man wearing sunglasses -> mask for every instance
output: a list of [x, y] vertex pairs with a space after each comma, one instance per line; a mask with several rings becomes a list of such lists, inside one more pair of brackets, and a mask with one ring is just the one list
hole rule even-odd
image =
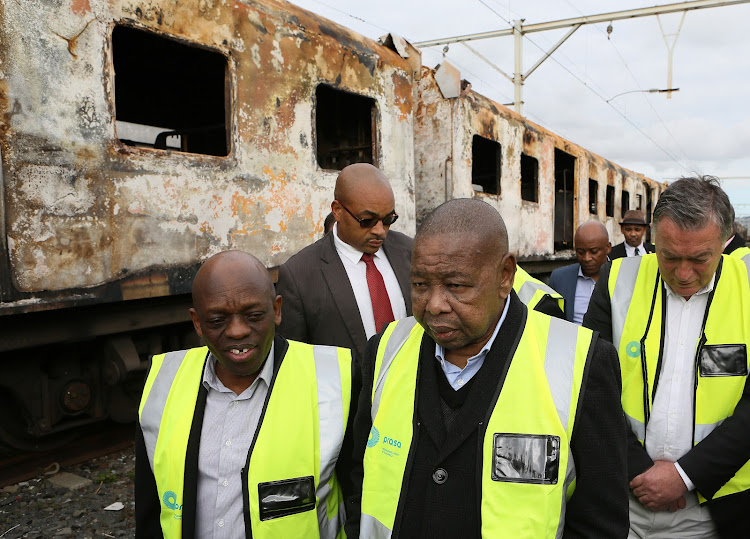
[[381, 171], [369, 164], [361, 163], [344, 167], [337, 179], [331, 208], [336, 221], [331, 232], [290, 258], [279, 270], [277, 293], [282, 296], [284, 308], [279, 333], [290, 339], [315, 344], [326, 344], [349, 348], [361, 357], [367, 340], [390, 322], [411, 315], [410, 283], [409, 279], [412, 239], [388, 228], [398, 219], [393, 192], [387, 179]]

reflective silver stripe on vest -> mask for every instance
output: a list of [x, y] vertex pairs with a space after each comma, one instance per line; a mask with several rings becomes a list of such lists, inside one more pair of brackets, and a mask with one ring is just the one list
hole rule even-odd
[[620, 341], [624, 328], [625, 322], [634, 290], [642, 257], [633, 257], [623, 258], [620, 267], [611, 300], [612, 321], [613, 343], [619, 352], [620, 346]]
[[319, 482], [316, 494], [319, 500], [317, 506], [318, 519], [321, 538], [329, 538], [334, 539], [343, 524], [344, 512], [339, 508], [338, 514], [329, 522], [327, 511], [327, 498], [331, 491], [329, 483], [342, 445], [345, 427], [343, 414], [342, 387], [337, 348], [328, 346], [313, 346], [313, 353], [315, 364], [318, 401], [319, 430], [320, 472]]
[[750, 279], [750, 253], [748, 253], [748, 254], [741, 258], [741, 260], [745, 263], [748, 273]]
[[526, 281], [519, 290], [518, 295], [521, 300], [524, 304], [528, 304], [534, 296], [537, 290], [539, 290], [554, 297], [559, 295], [553, 289], [543, 283], [531, 281]]
[[645, 440], [646, 431], [646, 427], [644, 423], [632, 417], [627, 414], [625, 415], [632, 430], [640, 441]]
[[360, 528], [360, 537], [367, 539], [390, 539], [393, 532], [373, 516], [364, 513], [361, 515]]
[[142, 411], [140, 422], [149, 461], [153, 473], [153, 466], [155, 450], [160, 426], [167, 399], [173, 382], [181, 364], [188, 350], [180, 350], [167, 353], [153, 383]]
[[[563, 320], [556, 318], [551, 318], [544, 360], [545, 371], [552, 396], [563, 428], [567, 431], [568, 427], [573, 387], [578, 332], [578, 328]], [[570, 450], [569, 452], [565, 480], [562, 490], [561, 515], [556, 535], [557, 539], [562, 537], [565, 520], [565, 512], [568, 489], [576, 476], [575, 465]]]
[[722, 424], [724, 420], [711, 424], [695, 424], [695, 438], [694, 443], [696, 444], [700, 442], [706, 438], [713, 430]]
[[551, 318], [544, 362], [545, 371], [554, 402], [563, 427], [567, 432], [570, 411], [578, 330], [576, 326], [572, 327], [570, 323], [557, 318]]
[[371, 417], [374, 422], [378, 410], [385, 379], [391, 364], [396, 355], [408, 338], [412, 330], [417, 323], [415, 317], [409, 317], [398, 321], [396, 326], [387, 342], [381, 366], [377, 376], [371, 409]]

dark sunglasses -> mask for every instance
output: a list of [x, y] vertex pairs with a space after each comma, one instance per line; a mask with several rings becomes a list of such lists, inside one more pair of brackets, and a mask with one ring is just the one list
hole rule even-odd
[[382, 221], [383, 225], [387, 227], [391, 225], [398, 219], [398, 215], [394, 212], [382, 218], [376, 217], [363, 219], [358, 217], [347, 208], [339, 201], [339, 203], [345, 210], [348, 213], [359, 223], [360, 227], [364, 229], [368, 229], [373, 227], [379, 222], [377, 221]]

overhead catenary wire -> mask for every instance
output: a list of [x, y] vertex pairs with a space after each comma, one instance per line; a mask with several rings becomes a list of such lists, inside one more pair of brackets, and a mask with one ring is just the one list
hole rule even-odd
[[[555, 63], [615, 111], [619, 115], [663, 153], [679, 167], [684, 170], [688, 168], [671, 153], [641, 128], [622, 111], [607, 101], [607, 99], [589, 83], [581, 79], [577, 74], [572, 71], [553, 56], [549, 56]], [[488, 9], [507, 24], [513, 26], [509, 21], [490, 6], [483, 0], [476, 0]], [[542, 52], [546, 52], [545, 49], [524, 33], [523, 37]]]

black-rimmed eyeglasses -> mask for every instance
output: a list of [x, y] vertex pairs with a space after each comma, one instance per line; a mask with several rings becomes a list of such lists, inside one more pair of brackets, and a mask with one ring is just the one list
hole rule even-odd
[[339, 201], [338, 202], [343, 209], [348, 213], [359, 223], [360, 227], [364, 229], [368, 229], [374, 227], [379, 221], [383, 221], [383, 226], [390, 226], [398, 219], [398, 215], [394, 212], [393, 212], [386, 216], [381, 218], [379, 217], [367, 218], [363, 219], [358, 217], [347, 208]]

